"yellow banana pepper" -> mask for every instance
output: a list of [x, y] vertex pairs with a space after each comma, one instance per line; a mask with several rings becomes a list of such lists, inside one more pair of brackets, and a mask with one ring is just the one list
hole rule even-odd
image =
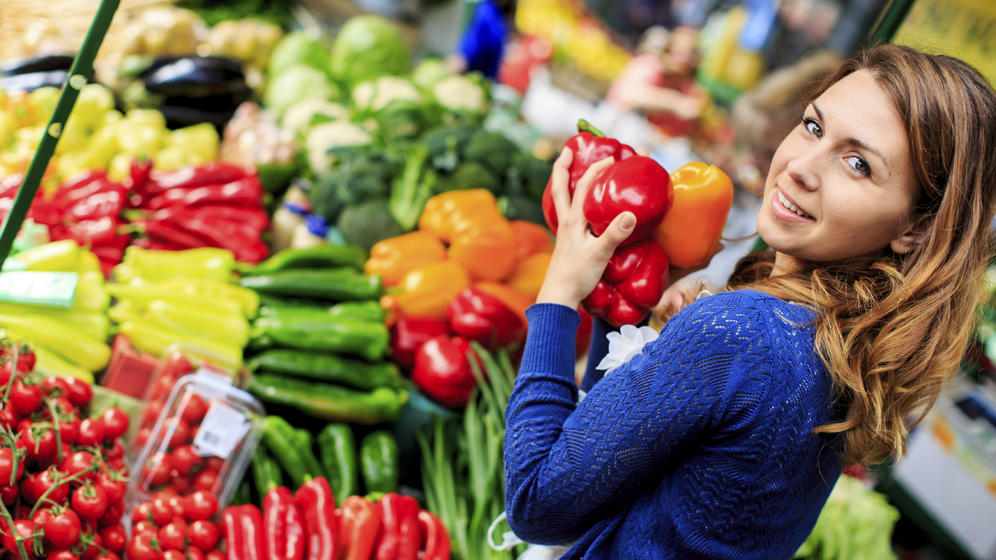
[[119, 326], [120, 332], [125, 335], [138, 350], [161, 357], [168, 351], [179, 349], [185, 354], [195, 359], [209, 362], [234, 374], [242, 367], [242, 348], [210, 340], [193, 338], [178, 332], [159, 328], [140, 320], [127, 320]]
[[242, 348], [247, 344], [249, 337], [249, 325], [247, 320], [241, 316], [212, 313], [190, 308], [185, 308], [164, 300], [150, 302], [145, 315], [152, 323], [187, 335], [196, 338], [204, 338]]
[[56, 375], [66, 377], [74, 377], [90, 384], [95, 382], [93, 373], [63, 358], [57, 353], [45, 346], [29, 339], [15, 329], [6, 329], [6, 336], [14, 340], [27, 343], [36, 356], [35, 370], [45, 375]]
[[65, 323], [96, 339], [103, 340], [108, 339], [110, 326], [108, 316], [102, 312], [90, 311], [79, 309], [66, 309], [46, 307], [42, 306], [0, 302], [0, 314], [9, 315], [23, 315], [27, 314], [42, 315]]
[[157, 281], [178, 278], [197, 278], [227, 281], [231, 279], [235, 264], [235, 259], [232, 252], [224, 249], [207, 247], [178, 251], [156, 250], [145, 249], [132, 245], [127, 248], [122, 262], [138, 276], [149, 281]]
[[69, 361], [78, 365], [92, 372], [100, 370], [107, 366], [110, 356], [110, 347], [103, 341], [81, 333], [72, 327], [52, 318], [34, 314], [16, 315], [2, 314], [0, 318], [0, 325], [20, 333], [29, 341], [52, 348]]
[[126, 301], [141, 309], [147, 308], [150, 303], [157, 300], [163, 300], [173, 302], [183, 307], [219, 314], [244, 316], [243, 307], [237, 302], [231, 300], [212, 297], [208, 295], [181, 293], [159, 283], [154, 283], [146, 285], [107, 284], [107, 291], [120, 301]]
[[73, 271], [77, 270], [81, 251], [80, 246], [73, 240], [67, 239], [41, 245], [21, 252], [9, 258], [14, 260], [26, 270], [39, 271]]

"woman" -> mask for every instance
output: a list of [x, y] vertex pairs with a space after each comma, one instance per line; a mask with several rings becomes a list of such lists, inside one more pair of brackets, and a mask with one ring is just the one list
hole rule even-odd
[[565, 171], [572, 154], [565, 152], [554, 167], [553, 186], [560, 224], [554, 255], [536, 304], [528, 310], [529, 332], [520, 370], [506, 413], [506, 503], [510, 528], [528, 543], [573, 544], [564, 558], [790, 558], [811, 530], [842, 467], [901, 456], [910, 426], [932, 405], [942, 385], [955, 373], [970, 333], [982, 275], [992, 253], [988, 242], [996, 192], [996, 96], [983, 77], [958, 61], [889, 45], [874, 48], [848, 61], [819, 88], [800, 122], [777, 149], [766, 182], [757, 227], [772, 251], [741, 263], [725, 293], [698, 298], [673, 316], [642, 352], [600, 380], [590, 368], [583, 385], [591, 390], [579, 404], [573, 377], [573, 339], [579, 316], [574, 310], [595, 285], [616, 245], [632, 230], [634, 215], [625, 212], [597, 239], [586, 230], [579, 203], [604, 161], [580, 180], [574, 202], [568, 200]]

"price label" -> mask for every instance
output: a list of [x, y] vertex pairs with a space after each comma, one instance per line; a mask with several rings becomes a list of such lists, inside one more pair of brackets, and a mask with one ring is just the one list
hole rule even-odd
[[249, 421], [243, 413], [227, 404], [217, 400], [212, 402], [200, 425], [193, 443], [196, 452], [202, 456], [216, 456], [227, 460], [249, 429]]
[[78, 281], [79, 275], [74, 272], [10, 271], [5, 269], [0, 275], [0, 301], [34, 305], [68, 308], [72, 306]]

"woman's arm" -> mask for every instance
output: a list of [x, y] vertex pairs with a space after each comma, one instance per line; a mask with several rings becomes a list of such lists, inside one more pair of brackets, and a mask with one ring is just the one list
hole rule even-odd
[[588, 392], [604, 375], [604, 371], [596, 369], [597, 364], [605, 357], [608, 352], [608, 342], [606, 335], [615, 329], [603, 319], [594, 317], [586, 364], [586, 368], [581, 385], [581, 390]]

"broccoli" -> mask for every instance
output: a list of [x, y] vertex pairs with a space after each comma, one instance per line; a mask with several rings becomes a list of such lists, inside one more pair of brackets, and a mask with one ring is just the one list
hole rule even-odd
[[512, 161], [519, 152], [518, 146], [501, 133], [479, 130], [470, 138], [464, 150], [464, 159], [479, 162], [497, 176], [501, 178], [505, 177]]
[[440, 171], [447, 172], [453, 171], [461, 161], [463, 148], [475, 132], [476, 127], [466, 124], [457, 124], [453, 125], [446, 125], [431, 129], [422, 138], [422, 142], [428, 151], [430, 160], [435, 168]]
[[542, 196], [552, 171], [552, 163], [535, 157], [529, 153], [520, 152], [513, 160], [508, 171], [506, 187], [509, 193], [529, 197], [539, 201]]
[[339, 215], [336, 226], [349, 243], [364, 247], [368, 252], [375, 243], [381, 240], [400, 235], [404, 232], [402, 227], [395, 219], [388, 209], [388, 202], [386, 198], [365, 201], [359, 204], [345, 207]]
[[496, 194], [500, 193], [503, 185], [497, 177], [482, 165], [473, 161], [465, 161], [456, 168], [453, 173], [440, 176], [439, 180], [434, 186], [435, 193], [457, 190], [484, 188]]
[[389, 199], [389, 208], [392, 214], [406, 232], [414, 228], [426, 202], [432, 195], [433, 187], [438, 179], [435, 171], [425, 164], [428, 155], [424, 145], [416, 144], [407, 156], [403, 169], [393, 182]]
[[504, 216], [510, 220], [524, 220], [536, 223], [542, 225], [546, 224], [541, 205], [538, 198], [535, 199], [530, 197], [512, 194], [500, 197], [498, 201], [499, 208]]
[[309, 198], [314, 212], [322, 216], [330, 223], [334, 223], [344, 207], [373, 199], [385, 198], [389, 195], [391, 182], [395, 172], [394, 163], [381, 154], [368, 149], [355, 148], [349, 149], [343, 148], [336, 151], [337, 161], [336, 167], [315, 182], [309, 194]]

